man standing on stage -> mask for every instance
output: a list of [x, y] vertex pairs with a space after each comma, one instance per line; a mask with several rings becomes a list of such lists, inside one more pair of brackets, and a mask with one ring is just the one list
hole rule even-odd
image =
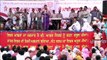
[[82, 16], [83, 18], [87, 19], [87, 20], [90, 25], [91, 21], [91, 16], [89, 10], [88, 12], [88, 7], [86, 6], [84, 6], [84, 8]]
[[15, 25], [19, 25], [20, 19], [20, 14], [23, 12], [21, 12], [19, 7], [17, 7], [13, 17], [13, 24]]
[[38, 8], [37, 17], [37, 28], [38, 30], [42, 30], [42, 15], [41, 8]]
[[71, 26], [73, 22], [72, 21], [73, 18], [76, 17], [77, 17], [77, 12], [76, 14], [74, 9], [71, 9], [71, 11], [69, 15], [70, 20], [70, 24]]
[[30, 14], [31, 21], [30, 24], [30, 29], [32, 29], [36, 28], [35, 25], [36, 25], [36, 21], [34, 20], [36, 20], [36, 16], [35, 9], [33, 8], [31, 13]]
[[102, 18], [102, 14], [101, 13], [96, 6], [95, 6], [91, 12], [90, 12], [92, 16], [91, 17], [92, 22], [94, 20], [94, 16], [95, 17], [101, 20]]
[[23, 17], [23, 25], [26, 30], [28, 27], [28, 16], [29, 12], [28, 14], [27, 9], [24, 9], [24, 12], [22, 13]]
[[12, 20], [14, 13], [13, 15], [12, 8], [9, 8], [8, 17], [9, 18], [11, 18]]
[[[57, 18], [61, 18], [62, 20], [63, 17], [62, 12], [61, 14], [61, 10], [59, 10], [57, 16]], [[59, 28], [60, 30], [61, 20], [58, 20], [58, 30]]]
[[84, 10], [83, 12], [83, 7], [80, 7], [78, 12], [77, 13], [78, 21], [79, 21], [81, 26], [83, 26], [83, 16]]
[[[57, 20], [51, 20], [52, 24], [53, 30], [57, 30], [57, 24], [58, 26]], [[55, 11], [56, 10], [53, 10], [51, 16], [51, 18], [57, 18]]]
[[43, 19], [43, 28], [44, 30], [48, 30], [49, 28], [49, 22], [50, 14], [51, 16], [49, 9], [48, 11], [47, 5], [44, 5], [43, 12], [42, 11]]
[[14, 14], [17, 18], [19, 21], [20, 19], [20, 13], [23, 13], [21, 12], [20, 12], [20, 8], [18, 7], [17, 6], [16, 11]]

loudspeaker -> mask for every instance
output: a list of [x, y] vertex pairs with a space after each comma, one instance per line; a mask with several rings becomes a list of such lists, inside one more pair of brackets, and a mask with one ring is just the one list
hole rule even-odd
[[106, 15], [107, 15], [107, 1], [103, 1], [103, 14]]

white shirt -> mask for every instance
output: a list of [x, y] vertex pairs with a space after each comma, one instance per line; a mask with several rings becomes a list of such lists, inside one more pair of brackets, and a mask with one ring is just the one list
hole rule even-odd
[[22, 16], [23, 14], [23, 20], [27, 20], [28, 18], [28, 12], [23, 12]]
[[13, 52], [15, 51], [11, 50], [7, 52], [12, 55], [15, 53]]
[[103, 22], [101, 22], [100, 27], [102, 30], [102, 26], [103, 27], [105, 23]]
[[83, 18], [88, 18], [90, 16], [90, 12], [88, 11], [84, 11], [82, 12]]
[[34, 19], [35, 17], [36, 19], [36, 13], [35, 12], [31, 12], [30, 14], [30, 18]]
[[17, 11], [13, 14], [15, 14], [15, 16], [19, 17], [20, 16], [20, 12], [19, 14], [20, 11]]
[[94, 36], [97, 41], [97, 39], [100, 40], [102, 36], [102, 34], [100, 32], [98, 33], [94, 33]]
[[102, 21], [102, 24], [99, 20], [99, 22], [93, 21], [93, 25], [97, 25], [100, 30], [101, 28], [104, 24]]
[[9, 12], [8, 15], [9, 18], [13, 18], [13, 15], [15, 15], [11, 12]]
[[53, 14], [55, 13], [51, 14], [52, 19], [53, 18], [57, 18], [57, 14]]
[[78, 17], [76, 16], [78, 15], [74, 12], [70, 12], [69, 17], [70, 18]]
[[13, 24], [16, 24], [16, 21], [17, 17], [15, 16], [13, 16]]
[[3, 60], [2, 57], [4, 54], [7, 54], [7, 51], [3, 51], [2, 53], [0, 50], [0, 60]]
[[37, 18], [41, 18], [42, 16], [42, 12], [37, 12], [37, 15], [36, 13]]
[[60, 12], [60, 15], [58, 12], [57, 17], [58, 18], [63, 18], [63, 16]]
[[101, 29], [101, 25], [102, 27], [100, 20], [97, 24], [98, 28]]
[[29, 52], [25, 52], [24, 55], [26, 57], [30, 57], [30, 56]]
[[82, 32], [89, 31], [93, 31], [93, 29], [89, 24], [88, 22], [84, 22], [83, 25], [81, 32], [82, 30]]
[[23, 55], [17, 54], [16, 57], [17, 60], [25, 60], [26, 57]]
[[68, 29], [71, 31], [75, 31], [75, 30], [79, 31], [80, 29], [80, 23], [77, 21], [71, 25]]

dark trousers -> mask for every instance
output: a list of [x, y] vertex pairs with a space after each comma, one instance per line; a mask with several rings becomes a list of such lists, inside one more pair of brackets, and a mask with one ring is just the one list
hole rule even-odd
[[23, 29], [27, 29], [28, 28], [27, 21], [28, 20], [24, 21], [23, 22]]
[[37, 20], [37, 30], [42, 30], [43, 29], [42, 26], [43, 28], [42, 20], [43, 19], [39, 18]]
[[57, 30], [60, 29], [61, 21], [59, 20], [52, 20], [52, 24], [53, 30]]
[[29, 29], [36, 29], [37, 28], [36, 23], [37, 25], [37, 20], [36, 22], [34, 17], [34, 19], [31, 18], [31, 20], [30, 24]]

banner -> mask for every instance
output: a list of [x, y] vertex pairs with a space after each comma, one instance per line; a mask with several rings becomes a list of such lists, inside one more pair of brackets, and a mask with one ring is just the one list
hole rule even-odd
[[[35, 46], [35, 47], [39, 44], [43, 45], [47, 45], [49, 48], [50, 49], [54, 49], [56, 45], [60, 46], [61, 50], [62, 49], [67, 45], [69, 45], [72, 49], [74, 46], [78, 46], [81, 50], [81, 48], [86, 47], [91, 48], [93, 45], [93, 37], [94, 39], [93, 34], [93, 32], [81, 32], [77, 33], [69, 32], [62, 32], [48, 31], [43, 31], [41, 32], [1, 32], [0, 35], [0, 44], [3, 46], [7, 46], [11, 47], [15, 45], [18, 46], [24, 47], [24, 46], [28, 47]], [[102, 47], [104, 47], [104, 49], [107, 45], [107, 40], [102, 41], [102, 45], [101, 43]]]
[[89, 11], [93, 9], [94, 6], [97, 6], [100, 11], [102, 12], [102, 5], [103, 5], [101, 0], [97, 1], [91, 1], [93, 0], [89, 1], [75, 1], [67, 0], [69, 1], [64, 0], [66, 1], [54, 0], [52, 0], [48, 1], [0, 1], [0, 9], [1, 7], [0, 11], [7, 14], [10, 7], [11, 8], [13, 9], [13, 13], [15, 11], [16, 7], [20, 7], [21, 11], [22, 11], [26, 8], [30, 14], [32, 8], [36, 8], [35, 9], [39, 8], [43, 8], [44, 4], [47, 4], [50, 11], [52, 12], [52, 10], [56, 10], [57, 13], [59, 8], [60, 10], [61, 8], [62, 12], [64, 18], [69, 17], [69, 14], [72, 8], [74, 8], [76, 11], [77, 13], [77, 10], [81, 7], [87, 6], [89, 9]]

